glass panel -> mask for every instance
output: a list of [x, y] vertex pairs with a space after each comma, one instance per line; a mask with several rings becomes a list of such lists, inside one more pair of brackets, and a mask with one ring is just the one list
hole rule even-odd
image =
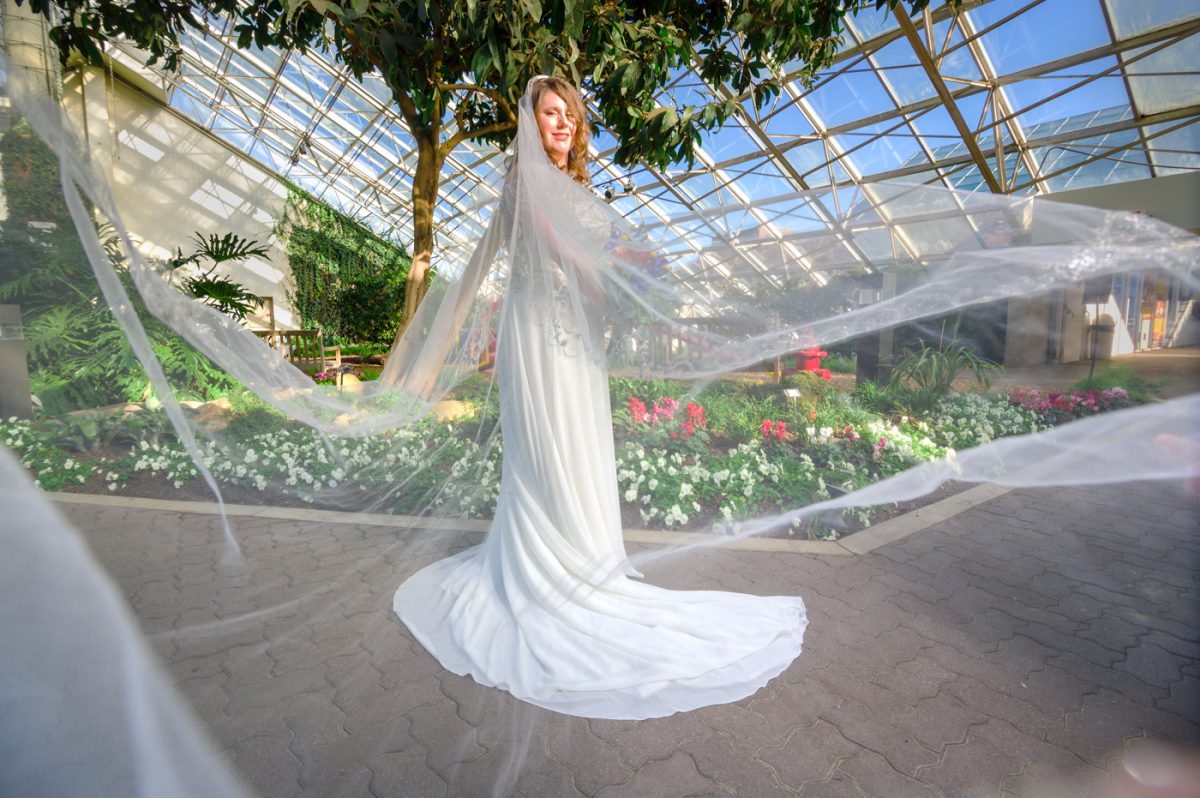
[[672, 78], [672, 83], [661, 93], [664, 97], [664, 104], [673, 104], [677, 106], [688, 105], [706, 105], [713, 99], [703, 80], [694, 72], [690, 70], [676, 70]]
[[1140, 149], [1120, 149], [1106, 155], [1101, 159], [1084, 164], [1088, 159], [1113, 149], [1133, 145], [1139, 136], [1135, 130], [1107, 134], [1101, 137], [1047, 147], [1034, 148], [1030, 151], [1039, 167], [1039, 174], [1046, 175], [1065, 169], [1070, 170], [1043, 180], [1044, 186], [1052, 192], [1150, 177], [1146, 153]]
[[959, 247], [968, 248], [978, 248], [978, 240], [972, 227], [962, 218], [945, 217], [923, 222], [911, 222], [898, 226], [901, 238], [917, 258], [925, 258], [944, 254]]
[[894, 258], [893, 244], [891, 235], [887, 228], [856, 232], [854, 240], [860, 252], [867, 258], [869, 263], [873, 266], [878, 263], [889, 262]]
[[374, 73], [369, 73], [364, 75], [360, 84], [364, 90], [382, 104], [386, 106], [390, 105], [393, 101], [391, 89], [387, 85], [379, 76]]
[[830, 157], [824, 142], [816, 141], [789, 148], [785, 153], [785, 157], [800, 174], [803, 180], [811, 187], [823, 186], [829, 184], [829, 179], [827, 171], [824, 167]]
[[825, 128], [843, 125], [896, 107], [894, 103], [865, 59], [854, 66], [858, 71], [844, 73], [809, 94], [807, 99], [811, 107]]
[[866, 41], [875, 37], [880, 34], [897, 28], [898, 24], [893, 13], [886, 7], [876, 10], [868, 8], [858, 12], [847, 19], [848, 25], [860, 41]]
[[300, 56], [292, 54], [285, 63], [278, 79], [283, 85], [296, 94], [307, 97], [315, 104], [317, 100], [314, 89], [299, 66]]
[[815, 130], [797, 102], [792, 102], [789, 97], [787, 106], [782, 104], [763, 119], [761, 126], [763, 130], [776, 144], [780, 144], [791, 139], [796, 136], [811, 135]]
[[1037, 185], [1033, 184], [1031, 176], [1024, 159], [1021, 159], [1016, 162], [1017, 168], [1015, 179], [1010, 179], [1009, 185], [1016, 188], [1007, 192], [1014, 195], [1036, 194], [1039, 191]]
[[739, 191], [753, 198], [760, 197], [770, 197], [793, 192], [795, 187], [779, 170], [771, 161], [764, 159], [727, 170], [727, 174], [733, 181]]
[[284, 163], [282, 159], [278, 157], [276, 153], [261, 140], [257, 140], [251, 146], [249, 150], [250, 157], [258, 161], [268, 168], [275, 171], [279, 171]]
[[[980, 39], [997, 74], [1006, 75], [1112, 42], [1098, 0], [1047, 0], [984, 34]], [[967, 12], [976, 30], [982, 30], [1026, 6], [1029, 0], [994, 0]]]
[[1122, 77], [1119, 70], [1034, 107], [1030, 107], [1092, 75], [1096, 75], [1116, 65], [1116, 58], [1106, 57], [1042, 77], [1018, 82], [1005, 87], [1004, 91], [1014, 109], [1019, 112], [1017, 119], [1030, 139], [1041, 137], [1054, 133], [1077, 130], [1103, 123], [1097, 120], [1114, 121], [1132, 117], [1132, 111]]
[[824, 209], [816, 198], [798, 203], [795, 197], [790, 197], [785, 201], [759, 209], [774, 227], [777, 234], [783, 236], [796, 232], [826, 230], [828, 220], [834, 217], [833, 211]]
[[1105, 0], [1117, 38], [1122, 40], [1150, 30], [1200, 16], [1200, 5], [1193, 3], [1174, 0]]
[[947, 178], [951, 187], [958, 190], [975, 192], [976, 191], [986, 191], [990, 190], [977, 165], [973, 162], [960, 169], [953, 171]]
[[206, 126], [204, 122], [209, 116], [208, 109], [189, 93], [189, 89], [182, 87], [177, 87], [171, 92], [168, 104], [180, 112], [185, 116], [201, 125]]
[[300, 129], [306, 129], [315, 115], [315, 110], [308, 103], [281, 87], [276, 94], [269, 108], [269, 112], [283, 122], [287, 122]]
[[215, 67], [225, 50], [224, 46], [216, 40], [196, 35], [189, 32], [180, 37], [181, 44], [188, 55], [211, 68]]
[[718, 130], [701, 133], [701, 147], [715, 162], [754, 152], [758, 152], [760, 148], [736, 119], [729, 119]]
[[836, 136], [836, 145], [844, 153], [843, 158], [853, 164], [860, 175], [867, 176], [895, 170], [904, 166], [928, 163], [927, 159], [920, 147], [917, 139], [908, 126], [883, 123], [866, 127], [853, 133]]
[[[941, 160], [959, 155], [966, 151], [957, 128], [943, 106], [938, 106], [922, 113], [911, 123], [932, 153], [935, 160]], [[968, 96], [958, 103], [964, 114], [974, 111], [968, 124], [973, 125], [977, 118], [977, 106], [981, 106], [984, 94]]]
[[873, 54], [873, 59], [878, 67], [881, 80], [892, 89], [901, 104], [910, 104], [936, 96], [936, 92], [925, 70], [918, 62], [916, 55], [907, 39], [899, 38]]
[[257, 104], [261, 105], [265, 103], [273, 84], [272, 80], [261, 75], [255, 78], [247, 77], [228, 79], [228, 83], [233, 91], [242, 97], [252, 98]]
[[[1194, 120], [1191, 124], [1161, 135], [1148, 141], [1147, 145], [1157, 175], [1162, 176], [1200, 170], [1200, 122]], [[1147, 137], [1176, 126], [1179, 122], [1146, 126]]]
[[[938, 71], [944, 78], [957, 78], [967, 80], [982, 80], [982, 74], [977, 63], [969, 48], [963, 45], [964, 38], [960, 27], [955, 25], [949, 41], [943, 50], [943, 43], [946, 39], [946, 30], [953, 20], [948, 19], [934, 25], [934, 49], [940, 50], [941, 58], [938, 64]], [[956, 86], [952, 80], [949, 84], [952, 91]]]
[[273, 73], [282, 58], [282, 54], [274, 48], [261, 49], [251, 44], [244, 52], [246, 53], [262, 68], [268, 72]]
[[[1129, 63], [1126, 68], [1136, 108], [1142, 116], [1200, 104], [1200, 82], [1197, 78], [1200, 65], [1200, 36], [1194, 35], [1133, 63]], [[1134, 56], [1151, 48], [1143, 48], [1130, 53]]]

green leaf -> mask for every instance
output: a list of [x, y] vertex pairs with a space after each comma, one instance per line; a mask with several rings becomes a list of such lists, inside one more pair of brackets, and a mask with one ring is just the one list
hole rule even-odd
[[540, 0], [521, 0], [521, 4], [527, 16], [532, 20], [540, 20], [542, 16], [542, 5]]

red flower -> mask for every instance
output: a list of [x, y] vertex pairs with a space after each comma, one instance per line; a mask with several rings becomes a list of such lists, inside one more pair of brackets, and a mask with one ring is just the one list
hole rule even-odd
[[783, 441], [785, 439], [786, 431], [786, 422], [782, 421], [775, 422], [774, 434], [779, 441]]
[[639, 399], [632, 396], [629, 400], [628, 405], [634, 424], [643, 423], [649, 423], [651, 419], [647, 412], [645, 404]]

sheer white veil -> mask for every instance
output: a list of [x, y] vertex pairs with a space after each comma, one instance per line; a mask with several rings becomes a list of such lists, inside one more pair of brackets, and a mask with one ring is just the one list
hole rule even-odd
[[[636, 228], [602, 199], [555, 168], [542, 150], [528, 90], [520, 103], [520, 122], [501, 198], [472, 254], [461, 262], [443, 262], [424, 303], [394, 344], [382, 376], [356, 393], [320, 388], [241, 325], [173, 289], [134, 246], [103, 174], [94, 167], [44, 75], [10, 63], [6, 83], [13, 105], [59, 159], [63, 195], [101, 298], [119, 319], [180, 440], [217, 493], [213, 451], [245, 451], [247, 443], [201, 424], [181, 408], [150, 344], [137, 303], [274, 410], [287, 416], [346, 476], [317, 497], [323, 506], [420, 516], [486, 516], [500, 446], [489, 373], [481, 368], [502, 314], [525, 311], [504, 301], [514, 280], [534, 284], [556, 313], [554, 329], [614, 376], [677, 378], [701, 385], [817, 341], [824, 346], [1004, 299], [1037, 297], [1107, 275], [1145, 269], [1197, 290], [1197, 238], [1147, 216], [1077, 207], [1038, 199], [955, 192], [928, 186], [884, 184], [799, 192], [750, 206], [712, 206]], [[120, 793], [171, 795], [236, 794], [238, 789], [166, 683], [106, 575], [63, 521], [6, 456], [0, 459], [0, 482], [8, 511], [0, 540], [0, 586], [5, 635], [0, 682], [0, 792]], [[921, 495], [950, 479], [1020, 485], [1186, 478], [1199, 474], [1195, 441], [1200, 399], [1193, 395], [984, 446], [817, 505], [775, 508], [744, 520], [741, 534], [763, 533], [832, 507], [875, 505]], [[458, 396], [469, 385], [477, 421], [469, 434], [454, 438], [428, 419], [440, 402]], [[894, 276], [895, 295], [862, 305], [854, 298], [882, 274]], [[427, 553], [423, 544], [405, 542], [387, 551], [400, 572]], [[412, 466], [397, 479], [371, 479], [378, 469], [437, 460], [445, 471]], [[262, 491], [263, 501], [298, 501], [295, 486], [281, 481]], [[42, 756], [30, 754], [29, 729], [47, 729]], [[130, 296], [121, 277], [126, 270], [137, 296]], [[123, 251], [123, 266], [114, 265], [113, 246]], [[314, 590], [313, 602], [333, 602]], [[234, 549], [238, 530], [226, 528]], [[863, 279], [831, 280], [838, 273]]]

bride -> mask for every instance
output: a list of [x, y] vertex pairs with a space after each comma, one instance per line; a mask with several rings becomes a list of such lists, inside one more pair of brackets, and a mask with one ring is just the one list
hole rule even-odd
[[518, 134], [500, 207], [480, 248], [499, 242], [481, 256], [491, 262], [498, 247], [507, 251], [507, 288], [499, 319], [495, 366], [504, 450], [500, 493], [491, 530], [483, 544], [428, 566], [401, 584], [393, 608], [415, 636], [447, 669], [551, 710], [585, 717], [628, 719], [658, 717], [749, 696], [782, 671], [799, 654], [808, 617], [798, 597], [762, 597], [715, 591], [672, 591], [642, 583], [627, 558], [623, 543], [605, 353], [605, 314], [611, 305], [628, 301], [634, 289], [613, 260], [637, 261], [624, 247], [612, 247], [611, 210], [587, 189], [588, 133], [583, 105], [575, 87], [561, 78], [539, 77], [531, 81], [520, 103]]

